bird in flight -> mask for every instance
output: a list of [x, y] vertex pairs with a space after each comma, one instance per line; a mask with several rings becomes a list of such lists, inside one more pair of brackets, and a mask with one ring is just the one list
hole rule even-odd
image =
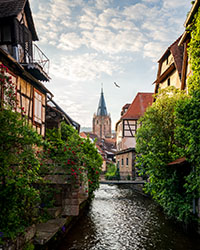
[[114, 81], [115, 86], [119, 88], [121, 87], [115, 82]]

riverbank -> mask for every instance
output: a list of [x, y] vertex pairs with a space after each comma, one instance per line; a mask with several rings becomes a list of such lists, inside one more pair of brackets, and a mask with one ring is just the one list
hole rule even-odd
[[[65, 221], [59, 228], [52, 238], [48, 240], [45, 244], [37, 244], [37, 242], [35, 242], [35, 250], [41, 250], [45, 249], [46, 250], [50, 249], [55, 250], [58, 243], [60, 241], [64, 239], [72, 228], [88, 210], [90, 205], [90, 201], [89, 200], [85, 200], [80, 206], [79, 211], [79, 215], [75, 216], [67, 216], [66, 218], [62, 218], [63, 221]], [[47, 235], [49, 230], [50, 232], [51, 230], [52, 229], [47, 227], [49, 226], [45, 227], [46, 231]]]

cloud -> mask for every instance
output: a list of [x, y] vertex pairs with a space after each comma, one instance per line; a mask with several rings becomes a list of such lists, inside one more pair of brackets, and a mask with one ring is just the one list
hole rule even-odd
[[164, 52], [165, 48], [165, 46], [161, 43], [151, 42], [149, 42], [145, 44], [143, 53], [145, 57], [147, 57], [151, 58], [153, 62], [154, 62], [158, 61], [159, 57], [161, 57], [162, 54], [160, 53]]
[[151, 11], [151, 9], [147, 9], [149, 8], [144, 4], [139, 3], [131, 6], [129, 6], [124, 8], [123, 15], [125, 15], [126, 16], [128, 20], [140, 20], [144, 19], [146, 15], [150, 15], [149, 11]]
[[[167, 9], [173, 9], [171, 10], [182, 7], [186, 5], [186, 2], [182, 0], [175, 0], [177, 1], [171, 0], [163, 0], [163, 7]], [[188, 1], [189, 3], [191, 2], [189, 1]]]
[[71, 81], [74, 82], [91, 81], [99, 78], [103, 74], [112, 75], [114, 71], [119, 71], [120, 67], [117, 65], [115, 65], [114, 61], [109, 60], [99, 57], [99, 55], [95, 53], [91, 54], [87, 53], [84, 54], [75, 56], [60, 57], [62, 58], [58, 61], [51, 64], [51, 73], [54, 77], [58, 77], [66, 79]]
[[110, 30], [111, 29], [100, 27], [96, 27], [92, 32], [86, 31], [82, 32], [84, 42], [85, 42], [86, 46], [100, 52], [108, 54], [112, 54], [126, 52], [130, 51], [133, 52], [139, 51], [142, 47], [145, 40], [144, 36], [138, 31], [136, 30], [121, 30], [117, 33]]
[[98, 9], [103, 10], [111, 4], [112, 4], [113, 0], [96, 0], [96, 4], [95, 5], [96, 9]]
[[61, 36], [59, 40], [59, 43], [57, 47], [59, 49], [61, 49], [70, 51], [75, 50], [81, 47], [82, 45], [82, 43], [81, 39], [76, 33], [72, 32], [72, 33], [61, 34]]

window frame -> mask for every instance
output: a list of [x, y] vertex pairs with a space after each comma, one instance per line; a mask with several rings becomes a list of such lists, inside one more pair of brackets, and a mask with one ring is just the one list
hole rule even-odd
[[[33, 124], [38, 126], [38, 125], [42, 126], [43, 120], [43, 112], [42, 114], [43, 108], [43, 96], [41, 92], [34, 88], [33, 101]], [[40, 104], [41, 110], [41, 117], [37, 117], [35, 114], [35, 103], [36, 99], [41, 105]], [[41, 96], [41, 101], [36, 98], [35, 93], [36, 93]], [[37, 120], [34, 119], [36, 118]], [[41, 121], [38, 121], [39, 120]]]

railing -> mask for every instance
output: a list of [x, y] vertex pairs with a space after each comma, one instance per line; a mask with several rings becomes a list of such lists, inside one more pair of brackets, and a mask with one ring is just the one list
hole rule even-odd
[[33, 63], [35, 63], [39, 65], [43, 70], [45, 73], [49, 74], [49, 71], [50, 61], [47, 57], [36, 44], [33, 44]]
[[134, 171], [117, 171], [115, 175], [116, 176], [106, 176], [106, 173], [105, 173], [101, 175], [101, 179], [102, 181], [107, 180], [113, 180], [117, 181], [121, 180], [125, 181], [128, 180], [126, 181], [142, 180], [142, 178], [138, 176], [136, 172]]

